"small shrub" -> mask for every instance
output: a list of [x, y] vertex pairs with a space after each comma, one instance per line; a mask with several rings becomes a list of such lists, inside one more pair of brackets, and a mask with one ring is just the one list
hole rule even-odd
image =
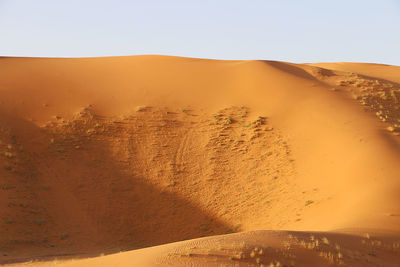
[[146, 106], [144, 106], [140, 105], [142, 106], [138, 106], [134, 109], [138, 112], [145, 111], [146, 110]]
[[35, 223], [39, 226], [43, 224], [44, 222], [44, 220], [37, 219], [36, 221], [35, 219]]
[[307, 206], [313, 203], [315, 201], [309, 200], [308, 199], [305, 203], [305, 206]]
[[61, 239], [64, 240], [68, 237], [68, 234], [67, 233], [63, 233], [61, 236]]
[[395, 131], [395, 128], [392, 126], [388, 126], [387, 129], [388, 131], [393, 132]]
[[12, 170], [11, 164], [10, 166], [7, 162], [4, 166], [5, 169], [8, 170]]
[[329, 245], [330, 242], [329, 241], [326, 237], [323, 237], [322, 240], [323, 243], [327, 245]]

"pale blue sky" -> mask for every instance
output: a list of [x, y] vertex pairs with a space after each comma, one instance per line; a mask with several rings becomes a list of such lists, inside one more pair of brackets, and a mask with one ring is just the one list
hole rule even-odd
[[400, 65], [400, 0], [220, 0], [107, 0], [0, 0], [0, 56], [81, 57], [150, 54], [157, 54], [220, 59], [259, 59], [280, 60], [294, 62], [325, 62], [334, 61], [373, 62]]

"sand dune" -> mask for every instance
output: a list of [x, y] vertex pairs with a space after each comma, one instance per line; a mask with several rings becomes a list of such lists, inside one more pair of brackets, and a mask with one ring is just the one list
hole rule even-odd
[[272, 61], [224, 61], [158, 56], [134, 56], [84, 59], [0, 58], [0, 164], [0, 263], [12, 266], [201, 266], [249, 266], [253, 265], [276, 266], [397, 266], [400, 261], [400, 163], [400, 67], [374, 64], [340, 63], [296, 64]]

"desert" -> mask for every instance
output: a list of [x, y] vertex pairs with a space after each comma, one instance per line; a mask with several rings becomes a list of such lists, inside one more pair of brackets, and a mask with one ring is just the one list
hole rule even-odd
[[0, 266], [275, 266], [400, 266], [400, 251], [400, 67], [391, 65], [364, 63], [294, 63], [260, 60], [216, 60], [154, 55], [86, 58], [43, 58], [1, 57], [0, 63]]

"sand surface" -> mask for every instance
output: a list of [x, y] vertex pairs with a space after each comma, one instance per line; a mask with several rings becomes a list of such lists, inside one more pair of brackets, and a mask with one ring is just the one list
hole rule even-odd
[[121, 57], [69, 59], [23, 58], [0, 58], [0, 265], [9, 266], [307, 266], [400, 266], [400, 67], [374, 64], [338, 63], [296, 64], [272, 61], [225, 61], [159, 56]]

